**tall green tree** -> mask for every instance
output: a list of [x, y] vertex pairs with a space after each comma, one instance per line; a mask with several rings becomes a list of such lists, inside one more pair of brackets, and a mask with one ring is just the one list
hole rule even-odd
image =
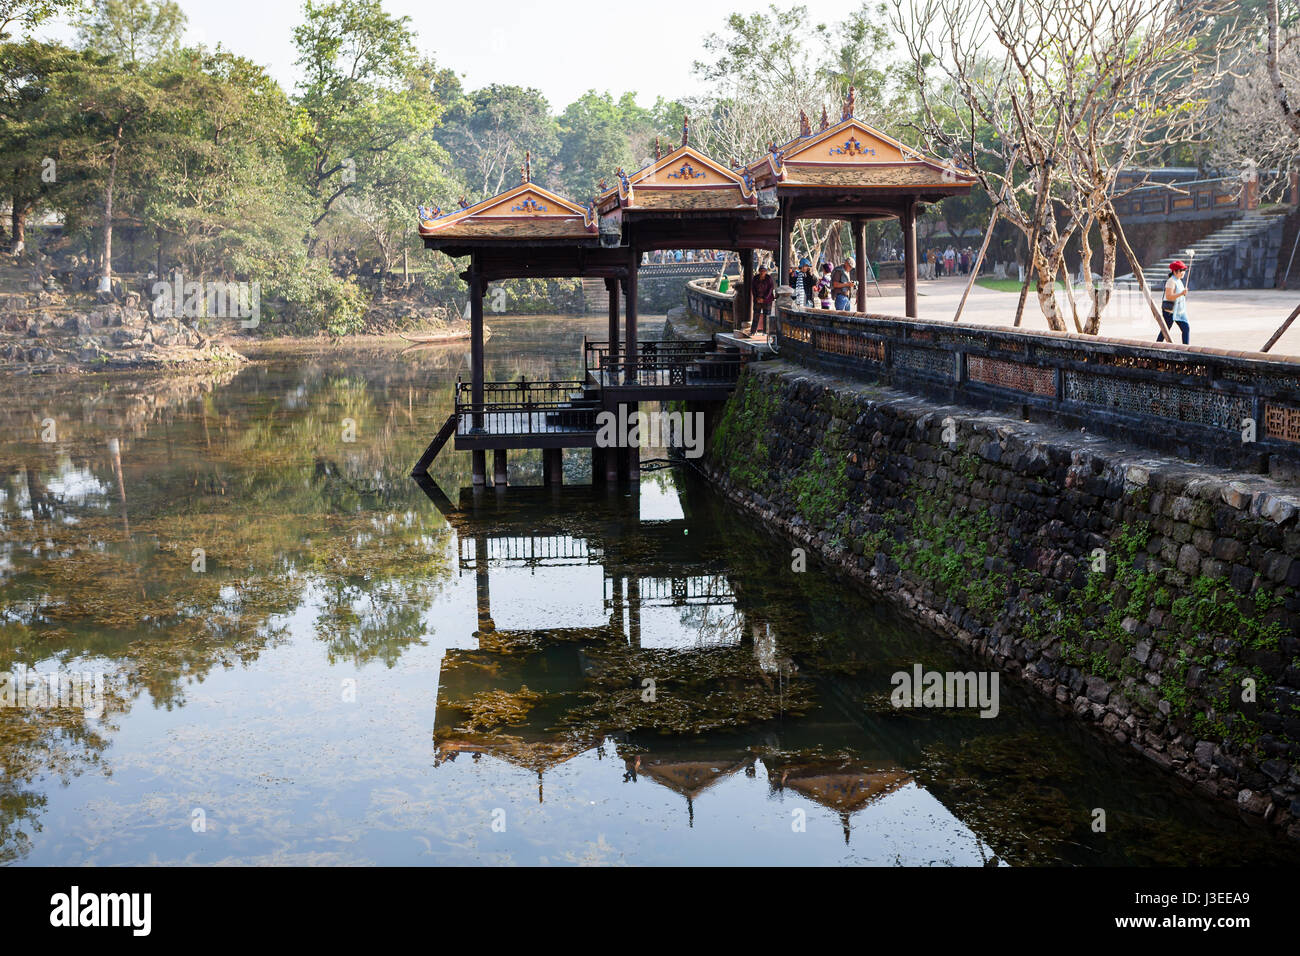
[[412, 155], [411, 146], [439, 123], [443, 108], [437, 83], [431, 82], [427, 63], [411, 57], [415, 39], [406, 18], [386, 14], [378, 0], [338, 0], [324, 4], [307, 1], [304, 10], [305, 20], [293, 31], [302, 77], [296, 102], [294, 166], [312, 201], [310, 248], [318, 242], [315, 231], [343, 197], [365, 190], [383, 192], [401, 188], [401, 178], [388, 155], [396, 150]]

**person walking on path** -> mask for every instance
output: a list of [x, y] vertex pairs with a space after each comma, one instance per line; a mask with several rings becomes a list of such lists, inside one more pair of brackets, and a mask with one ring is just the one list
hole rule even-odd
[[850, 311], [850, 297], [853, 286], [853, 274], [856, 264], [854, 257], [848, 255], [842, 265], [834, 270], [831, 277], [831, 286], [834, 296], [835, 309], [841, 311]]
[[[1185, 263], [1176, 259], [1170, 266], [1170, 274], [1165, 285], [1162, 312], [1167, 326], [1176, 322], [1181, 332], [1183, 345], [1189, 344], [1190, 328], [1186, 306], [1187, 289], [1184, 280], [1187, 270]], [[1166, 340], [1163, 330], [1157, 337], [1157, 342]]]
[[751, 336], [755, 334], [761, 324], [762, 332], [767, 333], [767, 321], [775, 296], [775, 285], [769, 273], [766, 265], [761, 265], [754, 280], [751, 292], [753, 299], [753, 316], [748, 333]]

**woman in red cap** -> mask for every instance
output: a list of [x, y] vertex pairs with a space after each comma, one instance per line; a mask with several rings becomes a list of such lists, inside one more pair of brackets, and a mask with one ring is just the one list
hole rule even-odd
[[[1165, 285], [1162, 312], [1167, 326], [1176, 323], [1179, 327], [1184, 345], [1189, 344], [1190, 334], [1190, 327], [1187, 314], [1185, 297], [1187, 293], [1184, 277], [1188, 267], [1180, 260], [1176, 260], [1170, 264], [1170, 274]], [[1157, 342], [1167, 340], [1163, 330], [1157, 337]]]

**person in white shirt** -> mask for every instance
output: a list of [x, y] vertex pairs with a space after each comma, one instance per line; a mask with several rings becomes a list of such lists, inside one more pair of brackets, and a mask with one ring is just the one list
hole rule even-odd
[[[1170, 264], [1170, 274], [1165, 285], [1162, 307], [1162, 313], [1167, 325], [1178, 324], [1183, 344], [1189, 344], [1190, 328], [1186, 307], [1186, 297], [1187, 291], [1184, 279], [1188, 268], [1182, 261], [1176, 260]], [[1166, 341], [1163, 330], [1157, 337], [1157, 342]]]

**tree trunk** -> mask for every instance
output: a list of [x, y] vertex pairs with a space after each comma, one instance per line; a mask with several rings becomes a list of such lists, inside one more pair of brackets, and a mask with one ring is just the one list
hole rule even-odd
[[102, 270], [98, 291], [102, 293], [111, 292], [112, 268], [112, 249], [113, 227], [112, 223], [115, 182], [124, 126], [119, 122], [110, 161], [108, 181], [105, 190], [103, 227]]
[[1058, 332], [1065, 331], [1065, 325], [1059, 314], [1054, 289], [1057, 268], [1055, 258], [1041, 249], [1042, 235], [1040, 230], [1040, 247], [1033, 250], [1033, 268], [1037, 277], [1036, 289], [1040, 306], [1050, 329]]
[[16, 195], [12, 199], [11, 226], [12, 241], [11, 252], [15, 257], [21, 255], [25, 250], [25, 226], [26, 214], [29, 207], [25, 207]]
[[1117, 252], [1117, 242], [1114, 232], [1106, 218], [1098, 219], [1098, 227], [1102, 245], [1103, 264], [1100, 289], [1092, 280], [1091, 261], [1092, 252], [1086, 232], [1080, 235], [1088, 268], [1088, 285], [1092, 306], [1084, 330], [1086, 334], [1099, 335], [1101, 318], [1113, 295]]

